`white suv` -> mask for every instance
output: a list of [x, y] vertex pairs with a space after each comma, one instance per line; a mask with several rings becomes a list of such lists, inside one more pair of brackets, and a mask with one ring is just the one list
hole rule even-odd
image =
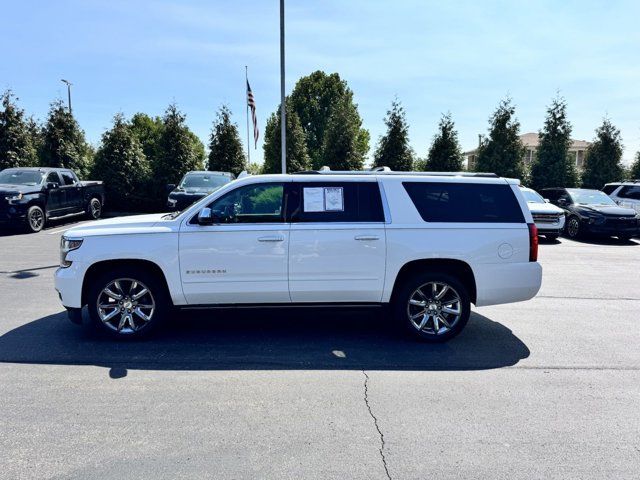
[[610, 183], [605, 185], [602, 190], [605, 193], [615, 201], [620, 206], [634, 209], [640, 215], [640, 180], [632, 180], [634, 181], [629, 181], [614, 183]]
[[524, 301], [536, 296], [541, 284], [542, 268], [537, 262], [538, 233], [517, 182], [486, 174], [410, 174], [395, 172], [314, 172], [307, 174], [248, 176], [232, 182], [181, 212], [116, 218], [84, 224], [66, 231], [61, 243], [61, 266], [55, 274], [55, 286], [71, 320], [82, 322], [81, 308], [86, 305], [92, 324], [116, 337], [146, 336], [166, 319], [174, 307], [262, 304], [342, 304], [346, 305], [389, 304], [394, 320], [425, 341], [444, 341], [460, 333], [469, 319], [471, 302], [478, 306]]

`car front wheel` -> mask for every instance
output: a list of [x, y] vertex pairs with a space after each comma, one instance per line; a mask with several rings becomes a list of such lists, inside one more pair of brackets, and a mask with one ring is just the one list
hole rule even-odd
[[153, 275], [143, 269], [137, 268], [119, 268], [100, 274], [92, 282], [89, 288], [88, 301], [88, 309], [93, 324], [100, 330], [115, 338], [121, 339], [146, 337], [164, 321], [170, 308], [170, 301], [164, 285]]
[[27, 212], [27, 221], [26, 225], [29, 232], [35, 233], [40, 232], [43, 228], [45, 224], [45, 215], [43, 210], [41, 207], [34, 205], [29, 208]]
[[574, 216], [569, 218], [566, 227], [566, 232], [568, 236], [573, 239], [577, 238], [582, 234], [581, 229], [580, 222], [578, 218]]
[[470, 314], [470, 298], [466, 287], [454, 276], [442, 273], [422, 273], [410, 277], [401, 287], [396, 297], [394, 307], [396, 320], [400, 322], [413, 337], [423, 341], [436, 343], [446, 341], [458, 335], [467, 324]]

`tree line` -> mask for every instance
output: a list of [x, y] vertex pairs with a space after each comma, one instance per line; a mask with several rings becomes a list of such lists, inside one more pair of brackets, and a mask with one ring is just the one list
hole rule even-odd
[[[170, 104], [161, 117], [138, 113], [128, 119], [118, 112], [95, 150], [87, 141], [83, 130], [61, 100], [52, 101], [46, 120], [41, 124], [19, 107], [17, 97], [9, 90], [2, 93], [0, 115], [0, 169], [22, 166], [43, 166], [72, 168], [83, 178], [104, 180], [112, 209], [151, 210], [164, 208], [165, 184], [178, 181], [187, 171], [202, 169], [229, 171], [237, 175], [245, 169], [253, 173], [280, 173], [280, 106], [269, 116], [264, 133], [264, 163], [248, 165], [237, 125], [228, 106], [222, 105], [216, 114], [208, 141], [208, 154], [203, 143], [188, 127], [185, 116], [175, 104]], [[488, 130], [478, 147], [475, 170], [519, 179], [536, 189], [553, 186], [601, 188], [604, 183], [629, 178], [640, 178], [640, 151], [630, 169], [625, 169], [621, 162], [623, 146], [619, 129], [606, 118], [596, 130], [594, 141], [588, 149], [582, 174], [576, 171], [574, 156], [570, 154], [572, 126], [567, 117], [567, 102], [558, 95], [550, 103], [539, 137], [540, 143], [531, 165], [524, 164], [525, 149], [519, 137], [520, 129], [515, 106], [510, 98], [503, 99], [489, 118]], [[363, 125], [353, 92], [339, 74], [317, 71], [299, 79], [286, 101], [287, 170], [291, 172], [328, 166], [333, 170], [360, 170], [364, 168], [371, 141], [369, 132]], [[410, 146], [409, 127], [404, 109], [398, 99], [394, 99], [384, 119], [386, 131], [377, 141], [372, 156], [372, 166], [387, 166], [396, 171], [459, 171], [463, 169], [463, 154], [451, 113], [443, 113], [425, 157], [419, 157]]]

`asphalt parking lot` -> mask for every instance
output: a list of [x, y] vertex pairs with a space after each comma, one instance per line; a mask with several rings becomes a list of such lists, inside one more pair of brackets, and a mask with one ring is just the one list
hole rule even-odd
[[116, 343], [89, 334], [68, 322], [52, 286], [61, 232], [71, 224], [57, 225], [33, 235], [0, 234], [0, 478], [240, 478], [359, 478], [366, 479], [485, 478], [500, 479], [639, 478], [640, 457], [640, 242], [607, 241], [542, 243], [539, 253], [545, 276], [540, 294], [530, 302], [476, 309], [465, 332], [445, 345], [419, 344], [397, 335], [378, 310], [221, 310], [183, 314], [156, 338], [143, 342]]

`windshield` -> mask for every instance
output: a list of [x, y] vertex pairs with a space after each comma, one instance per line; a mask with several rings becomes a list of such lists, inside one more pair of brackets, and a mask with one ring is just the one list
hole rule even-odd
[[525, 199], [528, 203], [545, 203], [543, 197], [536, 192], [532, 190], [524, 190], [523, 188], [522, 193]]
[[616, 203], [608, 196], [601, 191], [593, 190], [570, 190], [569, 193], [574, 203], [578, 204], [589, 205], [605, 205], [616, 206]]
[[42, 179], [42, 173], [38, 171], [5, 170], [5, 171], [0, 172], [0, 184], [23, 185], [27, 185], [31, 186], [40, 184]]
[[202, 174], [189, 174], [184, 177], [179, 186], [179, 187], [184, 189], [189, 188], [193, 188], [216, 189], [230, 182], [230, 178], [222, 175]]

